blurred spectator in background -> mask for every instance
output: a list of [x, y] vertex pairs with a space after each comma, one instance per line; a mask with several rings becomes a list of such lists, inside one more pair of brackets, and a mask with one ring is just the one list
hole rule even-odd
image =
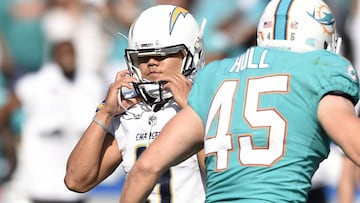
[[51, 59], [40, 68], [37, 72], [25, 75], [17, 81], [6, 104], [0, 110], [0, 125], [4, 124], [13, 110], [19, 107], [23, 110], [25, 118], [22, 128], [18, 156], [19, 162], [14, 179], [4, 192], [3, 202], [9, 203], [13, 202], [19, 203], [19, 197], [24, 196], [33, 203], [72, 202], [85, 202], [86, 198], [85, 194], [80, 194], [69, 191], [64, 184], [63, 179], [65, 172], [66, 159], [88, 124], [94, 109], [104, 96], [103, 81], [93, 72], [78, 67], [75, 47], [72, 41], [73, 31], [72, 27], [56, 27], [60, 24], [50, 22], [45, 30], [51, 46]]
[[27, 73], [38, 70], [43, 61], [45, 44], [43, 30], [42, 32], [41, 19], [42, 15], [46, 6], [46, 0], [0, 0], [0, 34], [3, 35], [4, 41], [9, 53], [9, 61], [2, 68], [7, 80], [7, 84], [10, 88], [18, 78]]
[[76, 61], [78, 68], [88, 71], [92, 71], [97, 73], [101, 72], [108, 53], [108, 40], [101, 26], [100, 15], [88, 5], [86, 1], [80, 0], [49, 0], [49, 5], [43, 17], [45, 28], [49, 35], [58, 34], [54, 32], [61, 32], [61, 29], [51, 30], [47, 29], [46, 27], [51, 26], [51, 23], [56, 23], [59, 27], [72, 28], [73, 42], [77, 52], [77, 61]]
[[257, 29], [258, 21], [265, 7], [269, 0], [236, 0], [236, 6], [237, 8], [235, 12], [218, 25], [218, 29], [222, 32], [226, 34], [230, 42], [226, 52], [226, 57], [232, 57], [236, 56], [240, 54], [250, 46], [256, 45], [256, 33]]
[[236, 11], [236, 0], [229, 0], [225, 3], [221, 1], [205, 0], [197, 0], [194, 5], [193, 13], [198, 22], [203, 18], [207, 19], [206, 29], [204, 33], [204, 48], [206, 53], [205, 58], [205, 62], [207, 63], [213, 60], [223, 58], [226, 56], [226, 52], [228, 48], [230, 43], [228, 37], [222, 32], [218, 31], [218, 26], [230, 15]]
[[[11, 133], [9, 129], [4, 126], [0, 126], [0, 197], [3, 184], [9, 181], [16, 167], [17, 162], [16, 149], [15, 137]], [[4, 63], [5, 54], [5, 50], [3, 44], [3, 40], [0, 35], [0, 107], [4, 105], [6, 101], [8, 92], [5, 83], [5, 79], [2, 72], [2, 68]]]
[[[352, 3], [350, 15], [348, 13], [349, 19], [346, 24], [346, 30], [345, 30], [349, 35], [353, 50], [353, 63], [358, 72], [359, 75], [360, 73], [360, 39], [358, 35], [360, 31], [360, 1], [358, 0], [351, 0]], [[356, 106], [359, 107], [359, 106], [360, 105]]]
[[[1, 197], [3, 185], [7, 183], [11, 178], [17, 166], [16, 142], [16, 138], [11, 132], [9, 128], [2, 126], [0, 126], [0, 199], [2, 198]], [[0, 89], [0, 95], [2, 92], [1, 91]]]
[[206, 54], [206, 63], [210, 62], [213, 60], [220, 59], [237, 55], [248, 47], [256, 44], [256, 33], [257, 23], [262, 13], [262, 12], [269, 0], [229, 0], [225, 3], [221, 1], [205, 0], [196, 0], [193, 6], [193, 12], [195, 16], [199, 21], [203, 18], [207, 18], [207, 26], [204, 34], [205, 44], [204, 43]]

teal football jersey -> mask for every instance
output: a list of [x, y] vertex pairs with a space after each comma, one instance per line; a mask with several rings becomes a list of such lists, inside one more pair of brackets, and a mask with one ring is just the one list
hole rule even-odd
[[189, 98], [189, 103], [202, 120], [205, 128], [204, 146], [206, 155], [207, 187], [207, 197], [206, 202], [277, 202], [306, 202], [308, 192], [311, 187], [311, 179], [320, 162], [328, 156], [330, 140], [319, 123], [317, 116], [318, 103], [325, 94], [342, 94], [355, 104], [359, 98], [358, 80], [356, 72], [349, 61], [340, 56], [325, 50], [302, 53], [289, 52], [284, 50], [256, 47], [252, 47], [239, 57], [212, 62], [199, 71], [195, 79]]

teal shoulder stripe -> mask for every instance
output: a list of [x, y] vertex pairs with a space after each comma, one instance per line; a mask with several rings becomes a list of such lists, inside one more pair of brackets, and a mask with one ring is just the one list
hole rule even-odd
[[287, 26], [286, 26], [289, 9], [293, 1], [291, 0], [281, 0], [276, 11], [275, 16], [275, 27], [274, 36], [276, 40], [286, 40], [286, 30]]

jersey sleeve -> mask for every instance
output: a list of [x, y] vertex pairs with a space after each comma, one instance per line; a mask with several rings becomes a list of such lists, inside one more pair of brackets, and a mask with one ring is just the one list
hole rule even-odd
[[354, 105], [358, 102], [359, 98], [359, 82], [356, 70], [355, 69], [350, 62], [340, 56], [334, 55], [329, 54], [322, 57], [318, 64], [317, 77], [323, 78], [322, 80], [318, 80], [320, 84], [319, 85], [320, 88], [318, 92], [319, 99], [320, 99], [327, 94], [332, 93], [342, 95], [351, 100]]

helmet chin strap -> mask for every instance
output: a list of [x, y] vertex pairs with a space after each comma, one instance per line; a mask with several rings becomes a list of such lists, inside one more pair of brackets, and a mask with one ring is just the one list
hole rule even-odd
[[142, 117], [143, 111], [141, 114], [137, 114], [129, 111], [122, 105], [121, 93], [121, 89], [119, 89], [118, 94], [118, 103], [119, 105], [124, 111], [125, 112], [128, 114], [132, 115], [135, 119], [140, 119]]

